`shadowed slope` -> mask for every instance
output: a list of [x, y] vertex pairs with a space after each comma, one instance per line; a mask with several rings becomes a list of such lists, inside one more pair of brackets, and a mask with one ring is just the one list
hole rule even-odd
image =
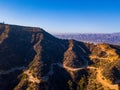
[[[63, 40], [56, 38], [45, 31], [43, 29], [35, 27], [30, 27], [20, 26], [14, 25], [0, 24], [0, 89], [5, 90], [59, 90], [69, 90], [73, 89], [74, 90], [78, 89], [83, 90], [97, 90], [107, 88], [99, 80], [103, 81], [107, 80], [112, 82], [113, 83], [105, 82], [106, 83], [110, 86], [109, 88], [114, 85], [114, 83], [118, 86], [120, 79], [119, 80], [120, 70], [120, 66], [119, 64], [120, 58], [119, 59], [120, 54], [120, 50], [119, 46], [112, 45], [106, 44], [99, 44], [97, 45], [86, 43], [81, 42], [73, 40]], [[99, 73], [98, 71], [99, 69], [103, 70]], [[101, 79], [105, 76], [105, 80]], [[100, 77], [99, 78], [100, 75], [104, 75]]]

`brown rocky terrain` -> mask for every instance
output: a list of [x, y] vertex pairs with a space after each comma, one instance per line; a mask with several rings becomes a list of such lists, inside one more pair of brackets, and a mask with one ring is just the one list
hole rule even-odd
[[41, 28], [33, 27], [20, 26], [16, 25], [0, 24], [0, 90], [119, 90], [120, 86], [120, 46], [116, 45], [105, 44], [101, 44], [93, 45], [95, 44], [85, 43], [81, 42], [70, 39], [71, 40], [65, 40], [59, 39], [51, 35], [42, 29]]

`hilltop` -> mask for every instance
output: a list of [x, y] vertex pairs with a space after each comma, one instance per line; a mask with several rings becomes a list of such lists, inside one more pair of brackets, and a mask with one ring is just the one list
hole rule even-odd
[[106, 44], [105, 43], [101, 44], [94, 44], [86, 43], [70, 39], [65, 39], [67, 40], [57, 38], [47, 32], [41, 28], [35, 27], [31, 27], [14, 25], [4, 24], [0, 24], [0, 89], [3, 90], [113, 90], [119, 90], [120, 86], [120, 64], [119, 66], [120, 60], [120, 46], [118, 45]]

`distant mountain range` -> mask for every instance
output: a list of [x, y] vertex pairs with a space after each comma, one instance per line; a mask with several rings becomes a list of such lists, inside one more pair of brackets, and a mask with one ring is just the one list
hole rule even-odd
[[120, 32], [116, 33], [106, 34], [95, 34], [97, 33], [93, 34], [95, 33], [91, 34], [71, 34], [73, 33], [69, 34], [71, 33], [67, 34], [53, 34], [57, 37], [63, 39], [73, 39], [79, 41], [87, 42], [94, 43], [107, 43], [111, 44], [120, 45]]
[[116, 45], [106, 44], [96, 44], [86, 43], [74, 40], [62, 39], [57, 38], [52, 35], [48, 33], [44, 30], [40, 28], [36, 27], [30, 27], [14, 25], [4, 24], [0, 24], [0, 90], [120, 90], [120, 46]]

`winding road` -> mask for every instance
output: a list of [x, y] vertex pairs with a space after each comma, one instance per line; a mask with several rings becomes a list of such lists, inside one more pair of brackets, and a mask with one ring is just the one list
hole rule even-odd
[[74, 71], [72, 72], [77, 71], [87, 68], [88, 64], [88, 60], [86, 60], [84, 56], [80, 57], [82, 58], [84, 62], [84, 66], [83, 64], [80, 68], [74, 68], [70, 67], [65, 64], [63, 64], [63, 68], [64, 68], [69, 71]]
[[[42, 79], [42, 81], [47, 81], [50, 75], [53, 75], [54, 71], [53, 70], [53, 65], [57, 65], [62, 68], [65, 68], [67, 70], [73, 71], [72, 72], [81, 70], [86, 68], [91, 69], [96, 69], [97, 74], [97, 78], [96, 78], [98, 82], [99, 82], [103, 85], [105, 90], [108, 90], [108, 88], [115, 90], [119, 90], [119, 88], [117, 84], [114, 84], [114, 85], [108, 82], [108, 80], [106, 80], [104, 76], [103, 76], [101, 72], [102, 70], [102, 69], [91, 66], [87, 66], [87, 64], [80, 68], [72, 68], [63, 64], [63, 65], [60, 63], [53, 63], [55, 64], [51, 64], [50, 69], [50, 70], [47, 75], [43, 77], [40, 79], [36, 78], [38, 77], [33, 77], [32, 73], [29, 72], [29, 70], [24, 71], [24, 73], [28, 75], [29, 82], [30, 81], [34, 83], [40, 83]], [[23, 66], [21, 67], [16, 67], [9, 70], [0, 72], [0, 75], [3, 75], [8, 74], [17, 70], [23, 70], [27, 68]]]

